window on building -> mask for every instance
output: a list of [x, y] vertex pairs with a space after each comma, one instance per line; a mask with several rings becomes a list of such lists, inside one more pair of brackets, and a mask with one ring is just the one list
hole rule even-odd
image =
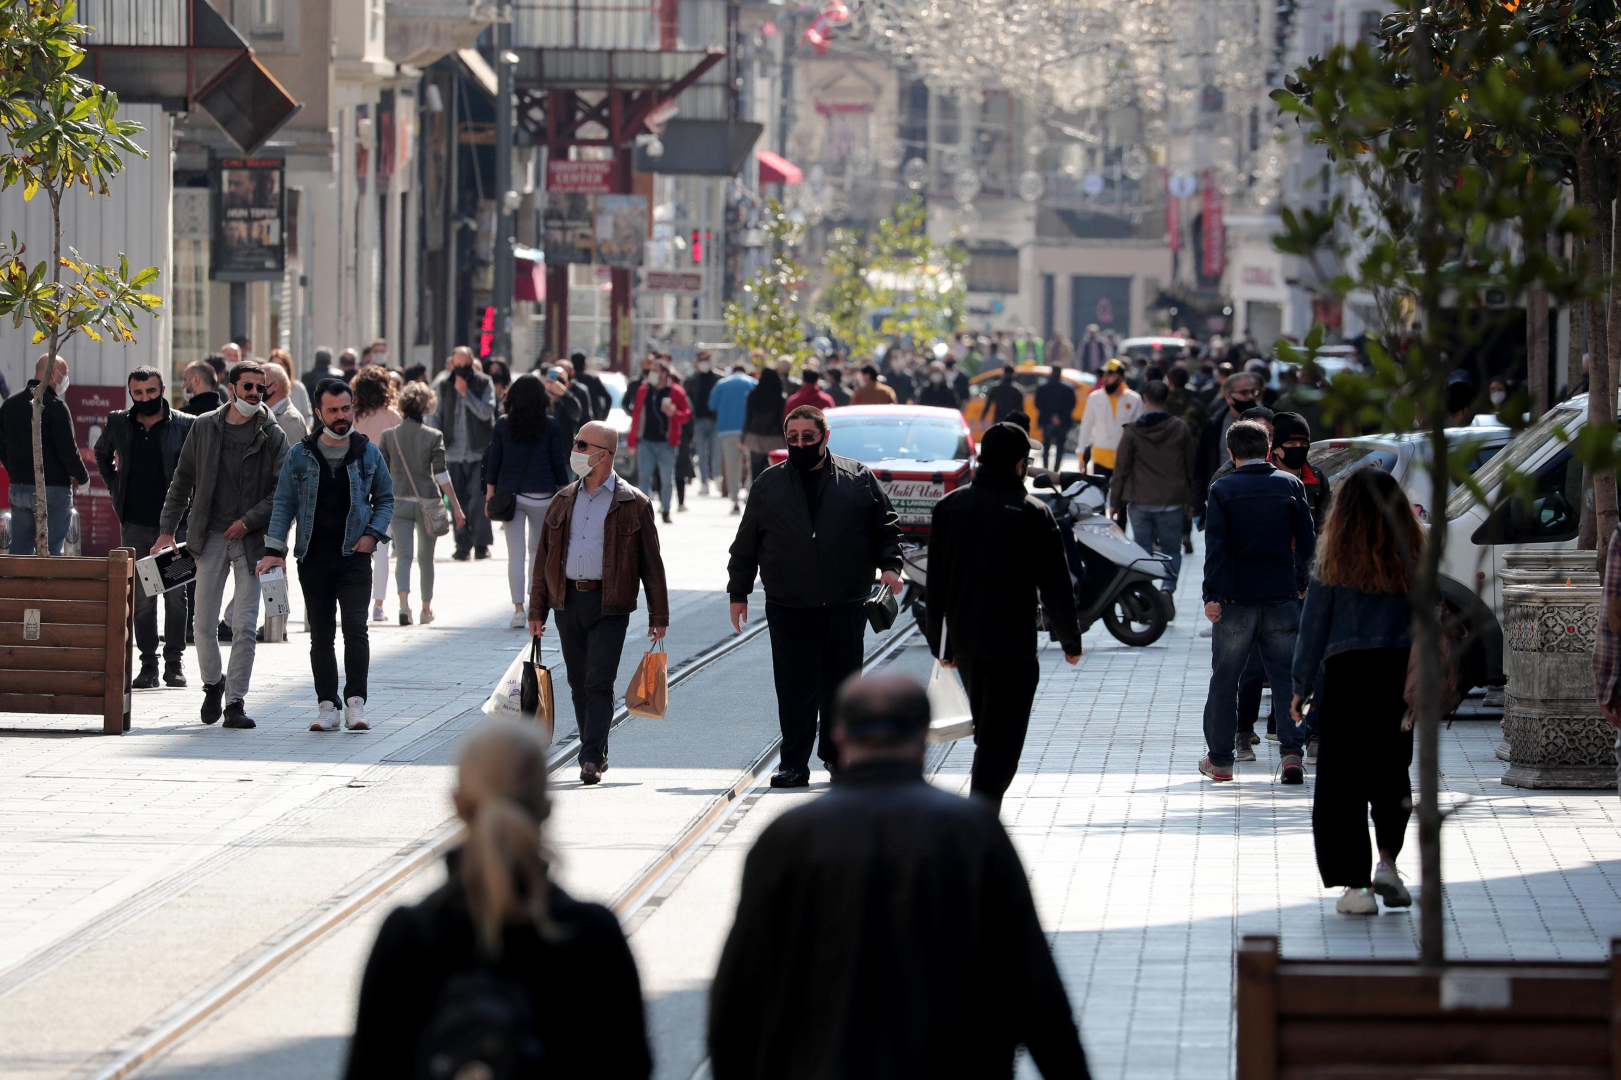
[[1016, 249], [990, 249], [971, 251], [967, 268], [967, 289], [971, 292], [986, 292], [1012, 294], [1019, 292], [1019, 257]]
[[251, 0], [252, 12], [252, 32], [256, 35], [278, 35], [282, 32], [283, 0]]

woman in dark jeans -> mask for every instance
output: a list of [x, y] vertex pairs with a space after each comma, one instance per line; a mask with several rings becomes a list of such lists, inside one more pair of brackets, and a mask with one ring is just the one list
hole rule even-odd
[[758, 384], [748, 393], [742, 439], [744, 447], [749, 453], [749, 473], [751, 478], [758, 478], [770, 464], [769, 457], [771, 451], [785, 448], [783, 433], [783, 407], [786, 400], [780, 374], [768, 363], [760, 371]]
[[[1414, 734], [1403, 726], [1411, 619], [1408, 570], [1421, 555], [1424, 536], [1409, 501], [1391, 475], [1372, 467], [1355, 470], [1338, 485], [1316, 552], [1316, 564], [1305, 599], [1292, 667], [1293, 684], [1300, 688], [1313, 686], [1323, 667], [1321, 699], [1314, 702], [1320, 740], [1312, 818], [1317, 861], [1325, 887], [1344, 887], [1335, 909], [1342, 914], [1378, 914], [1380, 897], [1391, 907], [1410, 907], [1411, 897], [1394, 870], [1411, 812], [1410, 770]], [[1295, 693], [1289, 710], [1296, 725], [1304, 723], [1302, 694]], [[1379, 860], [1373, 872], [1367, 822], [1371, 811]]]
[[439, 1038], [436, 1030], [458, 1031], [451, 1022], [478, 1003], [523, 1004], [529, 1013], [509, 1025], [518, 1035], [534, 1035], [536, 1055], [514, 1063], [513, 1076], [643, 1080], [652, 1072], [636, 965], [615, 916], [603, 906], [576, 901], [550, 882], [542, 827], [549, 814], [546, 747], [535, 724], [492, 720], [475, 729], [461, 748], [453, 806], [468, 828], [463, 846], [448, 857], [449, 880], [419, 904], [396, 908], [384, 921], [363, 975], [356, 1026], [345, 1072], [346, 1080], [400, 1080], [427, 1075], [425, 1059], [446, 1054], [447, 1075], [488, 1075], [456, 1052], [454, 1037]]
[[484, 456], [483, 467], [487, 503], [499, 493], [515, 496], [515, 508], [504, 526], [508, 557], [509, 592], [515, 610], [508, 627], [523, 629], [533, 563], [547, 509], [554, 493], [572, 479], [567, 466], [568, 445], [556, 420], [548, 415], [550, 398], [540, 378], [532, 373], [514, 379], [503, 400], [503, 416], [496, 421]]

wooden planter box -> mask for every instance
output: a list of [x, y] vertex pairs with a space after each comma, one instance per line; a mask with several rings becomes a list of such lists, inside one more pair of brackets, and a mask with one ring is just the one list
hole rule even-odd
[[1621, 970], [1621, 939], [1612, 946], [1612, 959], [1597, 961], [1458, 962], [1438, 972], [1421, 970], [1415, 962], [1382, 961], [1282, 960], [1276, 936], [1245, 936], [1237, 950], [1237, 1080], [1462, 1080], [1615, 1080], [1621, 1073], [1614, 1013]]
[[134, 552], [118, 548], [104, 558], [18, 556], [0, 555], [0, 712], [54, 714], [101, 715], [103, 734], [121, 734], [129, 729], [133, 651]]

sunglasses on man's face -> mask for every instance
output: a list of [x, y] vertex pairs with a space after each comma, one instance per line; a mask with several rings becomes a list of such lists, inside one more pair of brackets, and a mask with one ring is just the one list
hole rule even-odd
[[249, 383], [244, 381], [238, 384], [238, 393], [252, 393], [263, 394], [266, 389], [266, 384], [261, 384]]
[[785, 436], [785, 442], [791, 446], [807, 446], [819, 444], [823, 436], [819, 433], [791, 433]]
[[573, 445], [573, 450], [581, 452], [588, 452], [602, 450], [606, 450], [606, 447], [591, 444], [583, 440], [576, 440]]

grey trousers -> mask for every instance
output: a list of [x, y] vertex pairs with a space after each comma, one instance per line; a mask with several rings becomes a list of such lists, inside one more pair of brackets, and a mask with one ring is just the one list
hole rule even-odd
[[503, 523], [508, 553], [508, 572], [511, 603], [527, 605], [536, 554], [551, 496], [534, 496], [518, 495], [513, 520]]
[[[203, 550], [196, 552], [197, 570], [193, 631], [201, 677], [206, 684], [217, 684], [223, 677], [226, 683], [225, 702], [244, 700], [248, 692], [256, 649], [260, 592], [259, 582], [242, 540], [226, 540], [222, 532], [210, 532]], [[228, 671], [223, 671], [218, 636], [218, 625], [227, 579], [234, 579], [234, 597], [228, 622], [232, 630], [231, 652]]]
[[743, 469], [747, 460], [746, 451], [741, 447], [742, 432], [726, 432], [719, 435], [722, 470], [721, 480], [724, 494], [729, 496], [734, 507], [739, 505], [739, 496], [743, 483]]
[[420, 505], [414, 498], [396, 498], [393, 521], [399, 523], [398, 528], [390, 527], [393, 538], [396, 587], [400, 593], [410, 593], [410, 574], [414, 558], [420, 563], [421, 599], [423, 603], [432, 603], [434, 588], [434, 555], [437, 538], [428, 531]]

